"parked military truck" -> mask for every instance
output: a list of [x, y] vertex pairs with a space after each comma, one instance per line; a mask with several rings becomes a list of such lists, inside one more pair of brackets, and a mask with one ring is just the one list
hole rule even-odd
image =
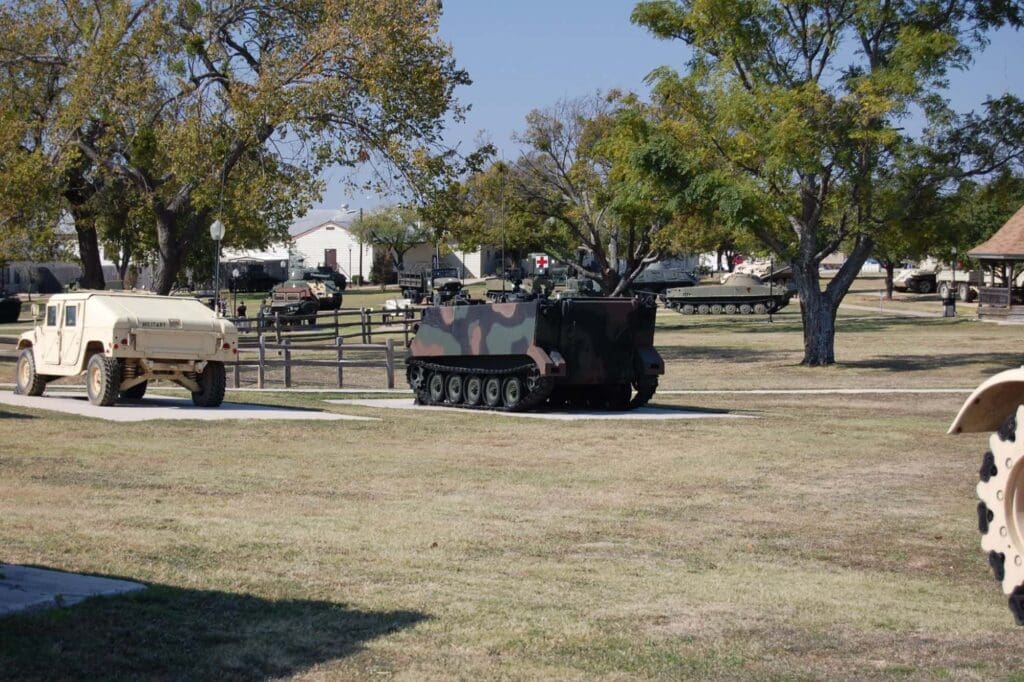
[[1024, 422], [1024, 367], [997, 374], [983, 382], [964, 403], [949, 429], [949, 434], [992, 432], [982, 459], [976, 491], [979, 499], [977, 510], [981, 545], [995, 578], [1008, 598], [1008, 605], [1018, 625], [1024, 625], [1024, 435], [1019, 428]]
[[906, 268], [895, 273], [893, 279], [893, 288], [898, 291], [926, 294], [935, 292], [937, 289], [936, 271], [925, 268]]
[[0, 290], [0, 323], [12, 323], [17, 322], [20, 316], [22, 302], [19, 297], [15, 294]]
[[696, 314], [705, 315], [767, 314], [776, 312], [787, 306], [795, 291], [792, 287], [763, 282], [761, 278], [752, 274], [732, 273], [725, 284], [702, 285], [691, 287], [669, 289], [660, 296], [666, 307], [686, 315]]
[[936, 284], [940, 297], [944, 299], [948, 298], [950, 293], [963, 302], [972, 302], [977, 299], [980, 287], [984, 286], [984, 273], [977, 270], [966, 270], [957, 269], [955, 276], [951, 268], [943, 268], [936, 275]]
[[225, 363], [235, 359], [238, 351], [238, 333], [233, 325], [193, 298], [158, 296], [154, 294], [80, 291], [74, 293], [53, 295], [46, 303], [42, 322], [19, 337], [15, 379], [15, 393], [36, 396], [42, 395], [48, 383], [59, 378], [86, 373], [86, 386], [89, 399], [94, 405], [109, 406], [120, 400], [136, 400], [142, 398], [150, 381], [169, 380], [190, 391], [195, 405], [214, 408], [222, 403], [226, 386]]
[[540, 298], [524, 302], [428, 308], [410, 345], [406, 376], [419, 404], [456, 406], [461, 408], [518, 411], [565, 406], [615, 410], [632, 409], [646, 404], [656, 391], [659, 376], [664, 373], [664, 362], [653, 345], [656, 306], [638, 299]]
[[469, 294], [464, 288], [457, 268], [451, 267], [443, 267], [417, 273], [403, 272], [398, 274], [398, 284], [402, 292], [403, 297], [418, 303], [422, 303], [440, 305], [452, 303], [469, 303]]

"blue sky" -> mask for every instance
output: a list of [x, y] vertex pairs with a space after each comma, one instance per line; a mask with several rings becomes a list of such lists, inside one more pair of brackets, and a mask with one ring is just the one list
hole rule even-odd
[[[458, 93], [461, 101], [472, 106], [465, 123], [449, 130], [449, 143], [469, 147], [481, 131], [510, 158], [518, 151], [510, 137], [522, 128], [527, 112], [548, 106], [562, 98], [615, 89], [647, 93], [642, 79], [653, 69], [664, 64], [682, 68], [686, 58], [685, 47], [677, 41], [659, 41], [629, 22], [634, 0], [517, 0], [445, 0], [441, 36], [452, 44], [458, 63], [469, 71], [474, 83]], [[950, 97], [959, 110], [977, 108], [986, 96], [1010, 92], [1024, 97], [1024, 33], [1004, 30], [994, 35], [991, 46], [978, 56], [970, 71], [951, 74]], [[335, 209], [342, 203], [370, 208], [382, 202], [380, 198], [361, 195], [352, 196], [338, 181], [342, 171], [334, 170], [325, 176], [329, 186], [321, 206]]]

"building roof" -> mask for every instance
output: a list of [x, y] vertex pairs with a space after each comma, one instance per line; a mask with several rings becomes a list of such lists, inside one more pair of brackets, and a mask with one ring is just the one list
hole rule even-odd
[[295, 221], [289, 228], [289, 234], [294, 238], [312, 231], [317, 228], [329, 223], [339, 226], [347, 227], [351, 220], [352, 214], [342, 210], [332, 209], [312, 209], [305, 216]]
[[986, 241], [970, 250], [967, 254], [973, 258], [1006, 259], [1013, 259], [1024, 260], [1024, 205], [994, 234]]

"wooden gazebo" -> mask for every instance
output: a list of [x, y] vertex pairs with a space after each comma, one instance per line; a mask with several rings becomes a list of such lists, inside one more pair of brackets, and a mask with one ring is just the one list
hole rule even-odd
[[1024, 278], [1024, 207], [1022, 207], [988, 240], [969, 251], [968, 255], [980, 262], [984, 273], [984, 284], [980, 287], [978, 314], [980, 319], [1016, 322], [1024, 323], [1024, 289], [1021, 285]]

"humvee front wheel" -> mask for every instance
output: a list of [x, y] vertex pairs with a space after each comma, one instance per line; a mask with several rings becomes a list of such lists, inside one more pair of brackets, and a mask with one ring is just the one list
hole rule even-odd
[[39, 396], [44, 393], [46, 382], [46, 378], [38, 374], [36, 370], [33, 352], [31, 348], [26, 348], [19, 352], [16, 369], [16, 382], [15, 393], [20, 395]]
[[217, 407], [222, 404], [226, 389], [226, 375], [224, 364], [218, 361], [209, 361], [204, 368], [203, 372], [196, 376], [196, 380], [200, 388], [199, 392], [192, 392], [192, 398], [194, 405], [202, 407]]
[[91, 403], [98, 406], [111, 406], [116, 402], [120, 381], [120, 368], [117, 360], [105, 356], [101, 354], [94, 354], [89, 359], [86, 372], [86, 382], [88, 397]]

